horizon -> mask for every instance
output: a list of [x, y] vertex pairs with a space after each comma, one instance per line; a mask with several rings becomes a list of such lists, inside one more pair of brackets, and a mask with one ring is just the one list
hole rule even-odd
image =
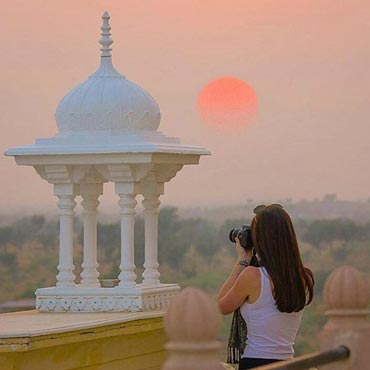
[[[260, 204], [270, 204], [277, 203], [281, 204], [286, 208], [308, 205], [319, 205], [330, 204], [354, 206], [359, 205], [369, 206], [370, 211], [370, 199], [361, 199], [353, 200], [337, 198], [336, 194], [330, 193], [320, 198], [306, 199], [295, 199], [289, 198], [273, 200], [268, 200], [249, 199], [238, 203], [204, 204], [184, 205], [161, 202], [160, 209], [165, 208], [174, 208], [182, 212], [189, 212], [193, 211], [206, 212], [210, 212], [224, 209], [235, 210], [242, 208], [248, 208], [252, 212], [255, 207]], [[56, 204], [43, 205], [38, 207], [19, 208], [15, 207], [10, 211], [5, 211], [0, 207], [0, 216], [5, 216], [9, 215], [14, 216], [18, 215], [27, 217], [35, 215], [44, 215], [51, 216], [51, 213], [58, 217], [58, 210]], [[117, 216], [119, 219], [119, 209], [118, 204], [111, 204], [105, 203], [99, 207], [99, 217], [110, 217]], [[143, 213], [144, 208], [139, 201], [136, 207], [136, 215], [139, 216]], [[82, 207], [78, 203], [75, 210], [76, 217], [82, 216]], [[81, 196], [76, 196], [77, 200]]]

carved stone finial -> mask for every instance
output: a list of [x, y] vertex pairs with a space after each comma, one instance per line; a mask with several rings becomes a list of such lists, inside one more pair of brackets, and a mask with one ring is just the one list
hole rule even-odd
[[329, 318], [319, 336], [321, 350], [328, 350], [340, 345], [345, 345], [350, 351], [350, 358], [344, 361], [335, 362], [324, 367], [328, 370], [355, 370], [368, 368], [369, 361], [368, 356], [370, 349], [370, 344], [369, 340], [370, 332], [370, 324], [368, 320], [369, 313], [368, 306], [370, 298], [368, 277], [356, 269], [350, 266], [343, 266], [334, 270], [329, 276], [324, 286], [323, 297], [324, 303], [329, 307], [325, 314]]
[[214, 340], [217, 336], [220, 317], [216, 303], [205, 293], [198, 289], [194, 288], [186, 288], [177, 296], [172, 300], [170, 306], [167, 311], [165, 319], [165, 327], [171, 341], [207, 341]]
[[101, 27], [101, 36], [102, 36], [99, 42], [102, 46], [101, 51], [101, 57], [111, 57], [111, 50], [110, 46], [113, 42], [113, 41], [110, 36], [111, 34], [110, 32], [111, 28], [109, 24], [110, 15], [106, 10], [102, 16], [103, 22], [103, 23]]
[[216, 340], [218, 332], [220, 317], [219, 311], [216, 302], [210, 298], [207, 294], [196, 288], [186, 288], [178, 295], [172, 299], [164, 320], [165, 328], [170, 341], [166, 344], [169, 356], [162, 370], [173, 370], [177, 369], [180, 362], [182, 370], [194, 370], [211, 369], [218, 370], [222, 369], [218, 359], [218, 353], [220, 346], [219, 342]]
[[343, 266], [334, 270], [330, 275], [325, 283], [323, 295], [324, 301], [328, 306], [330, 311], [355, 310], [363, 310], [367, 308], [370, 298], [369, 284], [364, 275], [356, 269], [350, 266]]

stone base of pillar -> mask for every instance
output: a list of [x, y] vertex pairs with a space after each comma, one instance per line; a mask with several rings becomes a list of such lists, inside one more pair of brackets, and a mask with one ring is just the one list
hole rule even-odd
[[169, 305], [171, 298], [180, 292], [180, 286], [176, 284], [160, 284], [153, 286], [139, 284], [133, 287], [95, 288], [87, 288], [79, 286], [68, 288], [53, 287], [36, 289], [36, 309], [42, 312], [133, 312], [144, 311], [165, 310]]

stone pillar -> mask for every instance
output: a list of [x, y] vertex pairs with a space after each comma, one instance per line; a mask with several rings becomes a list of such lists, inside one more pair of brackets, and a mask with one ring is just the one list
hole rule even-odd
[[127, 183], [116, 183], [116, 192], [120, 198], [118, 203], [120, 207], [121, 227], [121, 259], [119, 279], [120, 280], [119, 287], [131, 287], [136, 285], [136, 281], [137, 275], [135, 274], [134, 253], [134, 230], [135, 220], [136, 194], [132, 192], [133, 184]]
[[158, 262], [158, 223], [159, 207], [160, 203], [159, 198], [159, 194], [143, 194], [144, 196], [143, 204], [144, 208], [145, 236], [145, 259], [143, 277], [143, 284], [148, 285], [153, 285], [160, 284], [160, 279], [159, 281], [160, 274], [158, 270], [159, 265]]
[[327, 350], [342, 345], [347, 346], [351, 352], [349, 359], [322, 366], [323, 370], [352, 370], [367, 369], [369, 364], [370, 342], [370, 324], [368, 320], [370, 295], [368, 277], [364, 275], [354, 268], [350, 266], [343, 266], [334, 270], [329, 276], [324, 286], [323, 299], [329, 309], [326, 313], [328, 320], [319, 337], [321, 350]]
[[220, 344], [217, 340], [220, 317], [219, 310], [215, 301], [205, 293], [195, 288], [186, 288], [182, 292], [172, 299], [164, 320], [165, 328], [169, 341], [165, 347], [168, 352], [167, 359], [162, 370], [176, 370], [181, 368], [181, 370], [221, 370], [223, 368], [218, 358], [219, 354]]
[[97, 257], [97, 219], [99, 202], [98, 199], [103, 192], [103, 184], [90, 184], [80, 184], [80, 192], [83, 200], [81, 204], [83, 208], [83, 222], [84, 232], [83, 261], [82, 266], [83, 270], [81, 274], [81, 287], [99, 287], [100, 285], [98, 278], [99, 274], [97, 270], [98, 266]]
[[58, 204], [60, 220], [60, 235], [59, 258], [59, 264], [57, 267], [59, 272], [57, 275], [57, 287], [71, 287], [75, 286], [75, 275], [73, 272], [74, 268], [73, 261], [73, 226], [74, 208], [76, 205], [75, 199], [76, 193], [75, 184], [54, 184], [54, 193], [58, 198]]

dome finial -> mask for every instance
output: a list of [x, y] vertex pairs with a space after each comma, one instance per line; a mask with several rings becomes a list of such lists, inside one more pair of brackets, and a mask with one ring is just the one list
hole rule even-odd
[[102, 46], [101, 51], [101, 57], [111, 57], [111, 50], [110, 46], [113, 42], [113, 41], [110, 37], [111, 33], [110, 32], [111, 28], [109, 24], [110, 15], [106, 10], [102, 16], [103, 22], [103, 23], [101, 27], [101, 36], [102, 36], [99, 42]]
[[100, 64], [97, 70], [82, 83], [77, 86], [64, 97], [57, 107], [55, 114], [58, 128], [60, 133], [77, 132], [93, 132], [97, 133], [108, 132], [118, 132], [157, 131], [161, 117], [158, 105], [148, 92], [129, 81], [112, 66], [111, 47], [112, 41], [110, 37], [109, 13], [105, 11], [102, 16], [101, 37], [99, 41], [101, 53]]

